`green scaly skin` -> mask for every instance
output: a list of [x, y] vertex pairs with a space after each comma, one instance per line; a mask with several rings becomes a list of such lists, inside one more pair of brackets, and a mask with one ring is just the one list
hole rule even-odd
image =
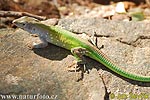
[[[46, 38], [46, 42], [48, 42], [58, 46], [62, 47], [66, 49], [71, 50], [78, 47], [86, 49], [86, 51], [88, 51], [85, 55], [101, 63], [108, 68], [118, 74], [129, 79], [131, 79], [137, 81], [146, 82], [150, 82], [150, 76], [144, 76], [132, 74], [125, 71], [121, 69], [108, 58], [102, 51], [98, 49], [94, 46], [88, 42], [80, 38], [76, 35], [73, 33], [56, 26], [49, 26], [45, 25], [33, 18], [27, 17], [24, 17], [17, 19], [13, 21], [17, 26], [33, 34], [34, 34], [33, 30], [39, 30], [35, 32], [38, 33], [39, 37], [44, 35], [47, 34], [44, 38]], [[26, 27], [29, 26], [31, 27]], [[30, 28], [33, 27], [35, 28]], [[42, 38], [44, 37], [40, 37]]]

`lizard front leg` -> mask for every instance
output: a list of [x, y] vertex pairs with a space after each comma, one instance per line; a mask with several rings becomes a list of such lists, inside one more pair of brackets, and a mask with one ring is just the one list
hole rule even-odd
[[39, 48], [44, 48], [48, 46], [48, 43], [45, 38], [39, 37], [42, 43], [35, 43], [35, 41], [32, 45], [28, 45], [28, 46], [30, 49]]

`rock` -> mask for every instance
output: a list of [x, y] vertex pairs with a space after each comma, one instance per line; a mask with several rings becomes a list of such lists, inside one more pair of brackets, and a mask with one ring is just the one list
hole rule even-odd
[[[0, 94], [3, 95], [9, 94], [24, 95], [22, 94], [36, 95], [40, 98], [44, 97], [44, 95], [48, 96], [57, 100], [105, 100], [109, 99], [124, 99], [126, 98], [133, 99], [133, 97], [145, 99], [148, 94], [150, 90], [150, 83], [145, 83], [133, 81], [120, 76], [111, 71], [107, 68], [101, 64], [87, 57], [87, 62], [86, 66], [90, 74], [84, 73], [83, 79], [79, 81], [76, 81], [81, 78], [81, 72], [68, 72], [68, 66], [71, 66], [75, 60], [69, 51], [51, 44], [47, 48], [41, 49], [28, 50], [27, 44], [35, 41], [39, 42], [38, 37], [32, 37], [26, 32], [20, 29], [15, 30], [1, 29], [0, 32], [0, 71]], [[134, 22], [112, 21], [104, 20], [96, 18], [68, 18], [59, 20], [58, 25], [66, 29], [79, 34], [85, 33], [91, 37], [94, 33], [97, 38], [97, 42], [98, 47], [105, 46], [101, 50], [115, 63], [122, 69], [132, 73], [143, 75], [150, 76], [149, 69], [150, 61], [149, 63], [150, 55], [150, 43], [149, 39], [150, 25], [149, 23], [139, 22]], [[108, 96], [110, 91], [110, 97]]]
[[[104, 48], [100, 49], [115, 63], [122, 69], [134, 74], [137, 74], [146, 76], [150, 76], [149, 69], [150, 71], [150, 60], [149, 62], [150, 56], [149, 57], [150, 51], [150, 23], [144, 22], [133, 22], [113, 21], [105, 20], [97, 18], [69, 18], [65, 19], [61, 19], [58, 24], [60, 26], [75, 33], [80, 33], [78, 34], [85, 33], [89, 36], [92, 36], [94, 33], [96, 38], [97, 36], [97, 44], [99, 48], [100, 48], [103, 44]], [[102, 73], [104, 82], [108, 92], [115, 95], [114, 99], [125, 99], [126, 97], [130, 99], [134, 99], [132, 95], [129, 94], [134, 94], [136, 99], [148, 99], [143, 97], [148, 94], [150, 90], [149, 85], [150, 87], [150, 83], [146, 83], [138, 82], [121, 77], [118, 75], [109, 70], [102, 65], [96, 64], [96, 65], [92, 67], [98, 67], [100, 73]]]
[[[57, 100], [79, 100], [81, 99], [86, 100], [89, 98], [97, 98], [97, 96], [100, 96], [100, 98], [104, 98], [105, 92], [103, 83], [99, 77], [98, 73], [95, 69], [95, 73], [91, 72], [90, 74], [85, 74], [86, 79], [77, 82], [77, 79], [80, 78], [81, 74], [80, 72], [68, 72], [67, 67], [71, 65], [75, 59], [73, 57], [70, 53], [70, 52], [62, 48], [55, 46], [51, 44], [46, 48], [42, 49], [34, 49], [33, 51], [28, 49], [27, 44], [34, 41], [38, 41], [38, 37], [33, 37], [31, 36], [26, 32], [20, 29], [14, 30], [9, 31], [8, 29], [4, 30], [0, 30], [1, 35], [0, 42], [0, 71], [1, 69], [0, 76], [0, 95], [21, 95], [23, 97], [18, 97], [18, 98], [22, 99], [25, 94], [27, 99], [29, 99], [35, 95], [38, 96], [35, 98], [40, 100], [43, 98], [54, 98]], [[95, 85], [94, 85], [95, 83], [96, 82], [99, 84]], [[28, 95], [30, 95], [30, 98], [28, 97], [27, 96]], [[93, 77], [92, 79], [89, 77]], [[94, 89], [93, 84], [95, 87]], [[102, 94], [97, 94], [100, 93]]]

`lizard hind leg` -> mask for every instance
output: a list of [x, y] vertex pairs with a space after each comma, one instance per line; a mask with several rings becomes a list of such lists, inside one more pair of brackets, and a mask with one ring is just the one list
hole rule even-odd
[[75, 73], [78, 65], [79, 67], [79, 65], [83, 65], [83, 67], [84, 69], [82, 70], [86, 71], [86, 67], [85, 66], [86, 62], [84, 57], [83, 54], [84, 56], [87, 52], [87, 50], [85, 48], [81, 47], [76, 47], [71, 49], [71, 53], [73, 54], [77, 61], [77, 66], [76, 65], [75, 68]]

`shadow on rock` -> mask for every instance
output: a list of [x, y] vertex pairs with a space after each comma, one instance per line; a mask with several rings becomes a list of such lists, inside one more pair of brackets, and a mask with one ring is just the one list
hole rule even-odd
[[[68, 56], [69, 55], [71, 55], [70, 51], [67, 50], [63, 48], [56, 46], [52, 44], [49, 44], [49, 46], [45, 48], [41, 49], [33, 49], [34, 53], [38, 54], [38, 55], [51, 60], [61, 60]], [[144, 87], [150, 87], [150, 82], [143, 82], [135, 81], [130, 79], [124, 78], [126, 77], [121, 76], [118, 74], [112, 71], [103, 65], [98, 62], [94, 61], [95, 60], [88, 58], [90, 57], [86, 57], [86, 60], [87, 64], [86, 62], [87, 67], [86, 65], [87, 70], [91, 70], [93, 67], [94, 65], [97, 70], [102, 69], [107, 71], [126, 81], [132, 84]]]
[[46, 58], [50, 60], [61, 60], [68, 56], [69, 55], [71, 55], [71, 53], [67, 50], [63, 48], [56, 46], [52, 44], [49, 44], [46, 48], [38, 49], [33, 49], [34, 53], [35, 53], [40, 56]]

